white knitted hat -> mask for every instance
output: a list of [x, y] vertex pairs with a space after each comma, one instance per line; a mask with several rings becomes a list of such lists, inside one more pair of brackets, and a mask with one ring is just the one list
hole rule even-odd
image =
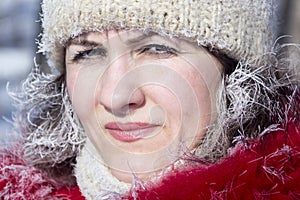
[[111, 29], [135, 29], [139, 30], [152, 31], [165, 35], [184, 37], [190, 38], [201, 45], [217, 49], [231, 57], [238, 60], [245, 58], [250, 59], [254, 58], [270, 50], [274, 41], [275, 29], [275, 0], [167, 0], [61, 0], [44, 0], [42, 4], [43, 16], [42, 24], [43, 30], [42, 38], [39, 47], [41, 52], [48, 56], [48, 62], [52, 70], [58, 69], [62, 73], [64, 65], [64, 46], [69, 39], [89, 31], [99, 31]]

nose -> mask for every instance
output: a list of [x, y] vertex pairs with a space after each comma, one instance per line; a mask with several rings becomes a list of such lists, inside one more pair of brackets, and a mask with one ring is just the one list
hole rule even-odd
[[129, 71], [131, 69], [129, 60], [127, 56], [122, 56], [117, 59], [110, 64], [107, 69], [103, 74], [100, 81], [100, 85], [98, 98], [98, 102], [105, 108], [105, 110], [113, 114], [113, 115], [123, 117], [133, 112], [137, 109], [141, 107], [145, 104], [145, 96], [141, 88], [139, 87], [137, 79], [139, 77], [134, 77], [129, 74], [133, 71]]

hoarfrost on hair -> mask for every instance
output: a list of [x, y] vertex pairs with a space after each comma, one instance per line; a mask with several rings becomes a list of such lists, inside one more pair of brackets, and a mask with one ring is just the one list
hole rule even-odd
[[[299, 45], [295, 44], [283, 45], [276, 43], [272, 51], [253, 61], [245, 60], [241, 60], [232, 74], [225, 76], [218, 91], [217, 100], [218, 117], [217, 122], [211, 125], [202, 143], [195, 151], [197, 156], [214, 161], [226, 154], [228, 148], [238, 141], [242, 141], [246, 138], [254, 138], [265, 132], [264, 130], [270, 130], [270, 127], [277, 127], [278, 124], [283, 124], [287, 121], [288, 115], [295, 116], [298, 108], [296, 106], [298, 102], [294, 99], [295, 94], [299, 91], [299, 80], [296, 73], [299, 69], [300, 62], [289, 54], [291, 47], [297, 50], [293, 54], [300, 55]], [[289, 108], [284, 107], [289, 106]]]
[[23, 84], [20, 92], [9, 92], [14, 101], [17, 111], [14, 115], [15, 128], [21, 130], [24, 141], [23, 149], [25, 158], [30, 164], [37, 165], [53, 166], [65, 162], [66, 160], [76, 156], [85, 139], [82, 128], [78, 119], [72, 108], [63, 78], [52, 75], [41, 73], [38, 66], [35, 66], [33, 70]]

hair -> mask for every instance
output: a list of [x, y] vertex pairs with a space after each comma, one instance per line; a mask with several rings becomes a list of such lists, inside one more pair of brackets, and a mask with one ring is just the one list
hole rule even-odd
[[[238, 141], [242, 141], [246, 138], [254, 138], [275, 128], [282, 120], [286, 120], [286, 114], [287, 108], [295, 120], [300, 100], [293, 100], [298, 90], [299, 82], [290, 69], [291, 65], [296, 67], [292, 60], [287, 54], [286, 46], [277, 46], [273, 51], [251, 62], [246, 60], [237, 61], [215, 50], [209, 51], [218, 58], [224, 68], [223, 80], [218, 92], [217, 106], [218, 112], [218, 120], [209, 127], [206, 136], [195, 153], [198, 157], [211, 161], [215, 161], [227, 154], [228, 148]], [[35, 66], [23, 84], [20, 92], [10, 92], [17, 110], [13, 115], [16, 129], [21, 130], [24, 141], [23, 150], [25, 159], [31, 164], [48, 172], [53, 178], [57, 178], [61, 181], [68, 183], [72, 177], [75, 159], [84, 144], [86, 136], [78, 118], [73, 110], [66, 87], [65, 75], [56, 76], [51, 74], [45, 74], [40, 71], [39, 66]]]
[[276, 44], [272, 51], [252, 61], [246, 60], [241, 60], [235, 66], [235, 61], [223, 55], [215, 54], [220, 60], [224, 67], [224, 74], [223, 81], [219, 89], [217, 102], [218, 116], [217, 122], [211, 125], [208, 129], [206, 136], [201, 144], [196, 151], [197, 156], [213, 162], [226, 155], [229, 148], [238, 142], [244, 142], [249, 138], [254, 139], [265, 134], [284, 127], [289, 121], [295, 121], [299, 120], [299, 81], [295, 69], [299, 69], [299, 61], [290, 56], [290, 49], [295, 48], [298, 56], [299, 52], [299, 46], [290, 44], [284, 45]]
[[215, 49], [208, 49], [208, 50], [211, 54], [217, 58], [223, 67], [223, 75], [228, 75], [232, 74], [238, 64], [238, 61], [236, 59], [232, 58], [221, 52]]
[[49, 74], [45, 74], [41, 72], [39, 66], [35, 66], [21, 86], [21, 91], [17, 92], [10, 92], [11, 97], [14, 99], [14, 103], [17, 110], [13, 115], [14, 122], [16, 130], [20, 130], [23, 138], [23, 152], [25, 160], [29, 163], [48, 172], [53, 178], [57, 178], [61, 181], [69, 185], [73, 166], [76, 156], [83, 145], [85, 140], [84, 131], [73, 109], [66, 88], [65, 79], [64, 75], [56, 76]]

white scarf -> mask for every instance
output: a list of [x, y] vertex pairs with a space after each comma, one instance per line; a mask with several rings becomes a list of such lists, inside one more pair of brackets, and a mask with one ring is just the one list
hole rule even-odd
[[75, 175], [77, 179], [77, 182], [82, 194], [84, 195], [87, 200], [98, 200], [109, 199], [120, 194], [128, 192], [130, 188], [131, 184], [119, 181], [117, 178], [112, 175], [109, 169], [105, 166], [103, 161], [101, 157], [92, 144], [88, 138], [81, 152], [77, 157], [77, 163], [75, 169]]

